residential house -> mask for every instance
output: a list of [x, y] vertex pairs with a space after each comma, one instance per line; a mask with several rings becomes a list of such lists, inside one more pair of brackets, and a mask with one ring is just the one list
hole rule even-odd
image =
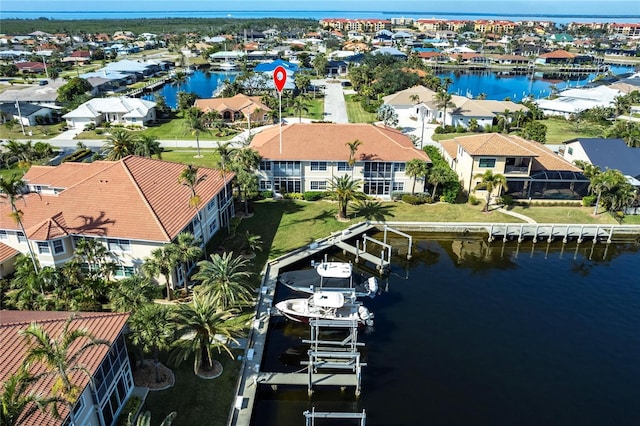
[[15, 105], [16, 101], [23, 103], [31, 103], [49, 107], [55, 109], [60, 109], [57, 105], [57, 101], [58, 95], [57, 90], [67, 82], [61, 79], [57, 79], [55, 80], [50, 80], [48, 84], [43, 86], [35, 85], [30, 85], [17, 89], [8, 89], [0, 93], [0, 103], [11, 103]]
[[568, 161], [572, 163], [579, 160], [598, 166], [601, 170], [614, 169], [621, 171], [624, 175], [635, 179], [640, 180], [640, 148], [629, 147], [623, 139], [617, 138], [613, 139], [599, 138], [575, 138], [563, 143], [562, 156]]
[[[117, 266], [114, 276], [118, 278], [132, 275], [139, 270], [144, 260], [155, 249], [175, 240], [179, 233], [186, 231], [207, 242], [220, 228], [226, 226], [234, 215], [231, 182], [234, 173], [222, 175], [219, 170], [199, 168], [198, 177], [207, 176], [196, 188], [200, 200], [199, 211], [190, 205], [191, 191], [179, 182], [179, 177], [185, 166], [181, 164], [134, 156], [129, 156], [119, 161], [98, 161], [91, 163], [64, 163], [58, 166], [32, 166], [23, 178], [30, 192], [18, 204], [23, 213], [22, 220], [26, 236], [10, 215], [10, 205], [0, 205], [0, 242], [27, 254], [29, 243], [42, 266], [59, 266], [73, 258], [75, 245], [82, 238], [93, 239], [104, 244]], [[185, 282], [179, 267], [171, 278], [173, 285]]]
[[238, 94], [232, 97], [225, 98], [196, 99], [194, 106], [199, 109], [204, 113], [215, 111], [219, 113], [225, 122], [247, 121], [252, 125], [264, 125], [269, 119], [269, 113], [272, 109], [262, 103], [260, 96], [249, 96], [242, 94]]
[[[253, 138], [250, 147], [258, 152], [263, 159], [258, 173], [260, 190], [272, 190], [282, 193], [302, 193], [308, 191], [324, 191], [330, 188], [329, 181], [335, 176], [350, 175], [362, 182], [362, 189], [365, 194], [389, 200], [392, 191], [406, 191], [413, 187], [413, 179], [405, 173], [406, 162], [417, 158], [429, 164], [430, 160], [424, 151], [416, 149], [409, 137], [394, 129], [369, 124], [295, 123], [281, 128], [275, 127], [262, 131]], [[350, 150], [346, 144], [357, 140], [362, 141], [354, 156], [354, 166], [349, 166]], [[416, 191], [424, 191], [424, 181], [417, 180]]]
[[578, 200], [588, 193], [589, 180], [581, 173], [580, 169], [538, 142], [527, 140], [517, 136], [494, 133], [486, 133], [459, 137], [441, 142], [443, 156], [448, 162], [450, 166], [459, 176], [463, 189], [468, 192], [473, 192], [481, 181], [478, 176], [489, 170], [496, 174], [501, 174], [506, 177], [508, 189], [504, 188], [502, 192], [521, 199], [555, 199]]
[[15, 263], [16, 257], [21, 254], [19, 251], [5, 244], [0, 243], [0, 279], [4, 279], [10, 277], [14, 273], [15, 269]]
[[539, 55], [535, 60], [535, 64], [548, 65], [565, 65], [572, 64], [576, 55], [565, 50], [560, 49]]
[[[40, 325], [50, 337], [57, 338], [60, 334], [67, 321], [71, 316], [70, 330], [83, 329], [98, 339], [103, 340], [108, 344], [93, 346], [77, 359], [77, 365], [84, 367], [87, 374], [72, 374], [73, 383], [79, 387], [82, 392], [73, 400], [73, 425], [111, 426], [133, 391], [134, 385], [124, 334], [125, 325], [129, 317], [129, 313], [85, 312], [17, 311], [2, 311], [0, 318], [0, 342], [4, 350], [0, 350], [0, 382], [4, 383], [22, 367], [29, 348], [28, 341], [20, 333], [34, 323]], [[51, 410], [44, 411], [28, 406], [17, 424], [59, 426], [71, 424], [71, 416], [67, 404], [57, 404], [61, 415], [57, 418], [51, 414]], [[29, 390], [44, 397], [50, 396], [56, 379], [48, 374], [39, 378], [30, 386]], [[39, 363], [32, 366], [32, 373], [36, 375], [45, 371]], [[85, 343], [84, 337], [78, 341]]]
[[53, 112], [52, 108], [35, 104], [22, 102], [15, 102], [13, 103], [4, 103], [0, 104], [0, 121], [9, 120], [15, 120], [24, 126], [31, 127], [41, 123], [38, 121], [48, 122], [52, 122], [53, 118]]
[[32, 74], [41, 73], [45, 74], [46, 66], [44, 62], [36, 62], [30, 61], [28, 62], [18, 62], [14, 64], [18, 69], [20, 71], [24, 74], [30, 73]]
[[624, 94], [619, 90], [605, 86], [598, 86], [589, 88], [573, 88], [560, 92], [556, 98], [552, 99], [539, 99], [535, 101], [544, 114], [548, 116], [561, 116], [568, 118], [583, 111], [597, 107], [608, 107], [614, 105], [615, 98]]
[[143, 127], [149, 122], [156, 121], [156, 102], [146, 100], [137, 98], [119, 97], [111, 97], [107, 98], [94, 98], [82, 104], [77, 108], [62, 116], [66, 120], [67, 124], [70, 128], [82, 129], [88, 124], [94, 124], [98, 126], [104, 122], [115, 123], [139, 127]]

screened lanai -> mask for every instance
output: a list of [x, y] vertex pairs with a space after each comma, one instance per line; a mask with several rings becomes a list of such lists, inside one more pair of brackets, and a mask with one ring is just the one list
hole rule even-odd
[[530, 177], [507, 178], [507, 183], [508, 189], [505, 193], [517, 199], [538, 199], [561, 200], [579, 200], [588, 194], [588, 189], [590, 181], [580, 172], [566, 171], [543, 170], [534, 172]]

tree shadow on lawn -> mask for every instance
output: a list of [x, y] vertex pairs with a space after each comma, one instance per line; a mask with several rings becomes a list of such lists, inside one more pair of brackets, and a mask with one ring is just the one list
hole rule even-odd
[[367, 220], [385, 221], [387, 217], [395, 217], [395, 215], [391, 212], [392, 206], [388, 205], [382, 205], [380, 201], [366, 200], [355, 203], [353, 210], [354, 217], [362, 217]]

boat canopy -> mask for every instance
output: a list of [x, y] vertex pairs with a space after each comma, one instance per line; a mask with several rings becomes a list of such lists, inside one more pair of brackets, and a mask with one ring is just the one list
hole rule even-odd
[[317, 273], [324, 278], [350, 278], [352, 274], [352, 267], [351, 263], [341, 262], [321, 262], [316, 268]]
[[328, 308], [341, 308], [344, 304], [344, 295], [339, 292], [321, 292], [323, 291], [314, 293], [313, 298], [313, 302], [317, 307]]

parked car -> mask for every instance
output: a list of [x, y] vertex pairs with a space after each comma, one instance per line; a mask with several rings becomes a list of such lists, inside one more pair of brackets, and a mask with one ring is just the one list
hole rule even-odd
[[48, 84], [48, 81], [46, 80], [40, 80], [39, 82], [39, 86], [43, 86]]

